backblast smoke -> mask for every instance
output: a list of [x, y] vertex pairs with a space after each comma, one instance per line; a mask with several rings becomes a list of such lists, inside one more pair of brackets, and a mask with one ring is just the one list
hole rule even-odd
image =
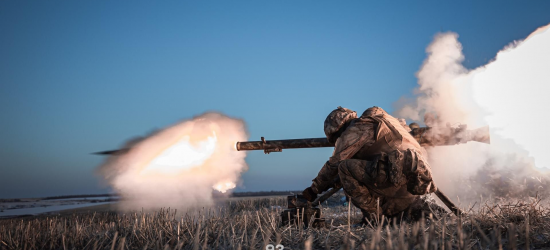
[[[538, 171], [544, 168], [550, 168], [550, 156], [548, 149], [550, 134], [547, 129], [550, 121], [546, 110], [550, 105], [548, 94], [550, 90], [550, 25], [538, 29], [522, 41], [515, 41], [500, 51], [490, 63], [471, 70], [465, 68], [462, 64], [464, 57], [458, 35], [452, 32], [437, 34], [427, 49], [427, 57], [417, 75], [419, 87], [415, 90], [416, 99], [412, 101], [400, 100], [398, 104], [397, 116], [425, 123], [435, 129], [447, 126], [456, 126], [460, 123], [466, 124], [470, 129], [489, 124], [491, 130], [491, 145], [472, 143], [447, 147], [428, 148], [429, 158], [436, 181], [441, 188], [455, 196], [492, 196], [509, 198], [515, 196], [546, 193], [549, 182], [547, 176]], [[458, 179], [467, 181], [458, 183]]]
[[163, 207], [181, 208], [212, 203], [212, 195], [214, 190], [224, 193], [236, 187], [239, 183], [241, 174], [248, 169], [245, 160], [246, 153], [237, 151], [235, 147], [236, 142], [247, 140], [247, 134], [243, 120], [234, 119], [218, 113], [206, 113], [190, 120], [184, 121], [154, 133], [144, 138], [128, 142], [125, 148], [131, 148], [128, 152], [118, 155], [112, 155], [99, 167], [98, 172], [116, 192], [122, 196], [121, 209], [147, 209]]

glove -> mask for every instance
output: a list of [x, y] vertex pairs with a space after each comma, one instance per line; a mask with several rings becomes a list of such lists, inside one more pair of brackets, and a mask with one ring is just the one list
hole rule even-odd
[[302, 193], [302, 196], [307, 200], [310, 202], [312, 202], [317, 198], [317, 194], [313, 191], [311, 187], [307, 187]]

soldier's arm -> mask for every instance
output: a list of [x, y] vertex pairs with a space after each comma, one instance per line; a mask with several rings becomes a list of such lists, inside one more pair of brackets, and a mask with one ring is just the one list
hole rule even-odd
[[332, 156], [324, 165], [319, 172], [317, 177], [314, 179], [311, 187], [313, 192], [319, 194], [334, 186], [335, 180], [338, 180], [338, 167], [342, 160], [349, 159], [363, 147], [372, 145], [375, 142], [374, 137], [374, 127], [373, 123], [366, 121], [368, 122], [358, 122], [349, 126], [337, 140], [335, 145], [335, 149]]

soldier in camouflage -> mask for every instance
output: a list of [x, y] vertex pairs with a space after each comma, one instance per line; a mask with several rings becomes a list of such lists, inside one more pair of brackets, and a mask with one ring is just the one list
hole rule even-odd
[[306, 188], [303, 193], [305, 198], [312, 202], [321, 193], [332, 187], [342, 186], [346, 194], [354, 205], [361, 209], [366, 220], [378, 214], [390, 217], [400, 214], [408, 208], [422, 195], [434, 192], [436, 188], [432, 179], [430, 167], [424, 156], [424, 150], [409, 133], [409, 129], [403, 120], [399, 120], [386, 113], [382, 108], [376, 107], [369, 108], [358, 118], [355, 112], [345, 108], [339, 107], [328, 115], [324, 124], [324, 129], [328, 140], [335, 143], [334, 153], [322, 168], [310, 187]]

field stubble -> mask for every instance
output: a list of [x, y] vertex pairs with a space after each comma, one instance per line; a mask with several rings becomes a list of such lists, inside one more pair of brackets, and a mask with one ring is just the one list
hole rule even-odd
[[323, 216], [327, 219], [325, 228], [305, 228], [295, 224], [281, 225], [279, 214], [286, 206], [286, 197], [240, 199], [215, 207], [201, 209], [181, 215], [174, 209], [163, 209], [156, 212], [128, 212], [124, 213], [108, 212], [79, 213], [64, 215], [0, 220], [0, 249], [269, 249], [268, 245], [282, 245], [286, 249], [550, 249], [550, 207], [543, 204], [540, 199], [533, 199], [506, 204], [491, 204], [484, 202], [482, 206], [475, 206], [468, 211], [468, 215], [459, 218], [449, 213], [435, 213], [415, 222], [410, 222], [378, 218], [365, 227], [352, 227], [349, 223], [358, 222], [361, 217], [360, 211], [352, 207], [338, 206], [340, 197], [336, 196], [323, 205]]

